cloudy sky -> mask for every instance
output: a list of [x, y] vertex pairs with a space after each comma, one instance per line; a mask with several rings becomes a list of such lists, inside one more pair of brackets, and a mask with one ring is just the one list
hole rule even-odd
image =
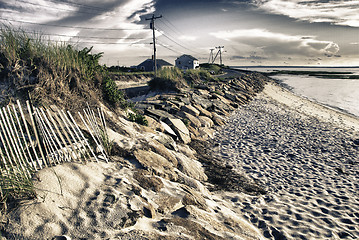
[[129, 66], [138, 64], [153, 55], [152, 32], [147, 19], [153, 15], [162, 17], [155, 20], [157, 48], [157, 57], [173, 63], [176, 58], [182, 54], [189, 54], [199, 59], [201, 63], [208, 62], [211, 48], [216, 55], [219, 46], [224, 46], [222, 55], [224, 64], [233, 66], [266, 65], [358, 66], [359, 66], [359, 0], [191, 0], [75, 0], [0, 0], [0, 21], [31, 33], [35, 31], [51, 42], [67, 41], [79, 48], [94, 46], [94, 52], [104, 52], [103, 64]]

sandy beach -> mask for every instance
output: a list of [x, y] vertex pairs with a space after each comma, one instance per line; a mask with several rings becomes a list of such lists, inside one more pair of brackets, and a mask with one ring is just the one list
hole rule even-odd
[[[239, 106], [217, 129], [213, 140], [203, 141], [209, 146], [208, 155], [213, 168], [222, 170], [215, 173], [224, 174], [220, 179], [222, 185], [232, 185], [228, 188], [214, 185], [208, 163], [201, 163], [201, 159], [187, 144], [176, 142], [167, 134], [157, 131], [161, 125], [152, 119], [152, 128], [139, 125], [108, 113], [115, 123], [113, 129], [108, 129], [109, 136], [116, 143], [118, 151], [110, 163], [92, 161], [85, 164], [67, 163], [36, 172], [35, 186], [37, 198], [23, 201], [20, 206], [10, 211], [6, 223], [6, 228], [1, 231], [7, 239], [306, 239], [358, 239], [359, 235], [359, 153], [359, 122], [356, 118], [325, 107], [299, 97], [271, 82], [249, 103]], [[239, 182], [227, 181], [236, 178]], [[242, 192], [244, 186], [248, 193]]]
[[223, 198], [232, 202], [233, 208], [261, 230], [264, 236], [269, 239], [359, 239], [359, 233], [359, 120], [351, 116], [338, 112], [296, 96], [284, 89], [270, 82], [265, 88], [251, 103], [242, 107], [229, 118], [227, 124], [217, 132], [215, 139], [216, 147], [215, 152], [237, 170], [243, 172], [252, 178], [262, 183], [268, 191], [266, 195], [254, 197], [243, 194], [226, 194]]

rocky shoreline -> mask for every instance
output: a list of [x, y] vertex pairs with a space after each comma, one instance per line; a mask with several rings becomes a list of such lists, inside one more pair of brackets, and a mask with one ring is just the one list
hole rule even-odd
[[263, 188], [254, 181], [223, 163], [220, 158], [214, 158], [206, 152], [217, 128], [224, 125], [227, 117], [240, 106], [249, 102], [262, 90], [268, 78], [256, 73], [235, 72], [235, 77], [221, 78], [188, 88], [182, 88], [177, 92], [154, 92], [142, 97], [143, 101], [137, 101], [136, 106], [145, 116], [149, 127], [129, 121], [130, 111], [111, 110], [102, 105], [108, 122], [108, 134], [114, 145], [113, 150], [112, 162], [108, 164], [91, 162], [85, 165], [74, 163], [68, 163], [39, 171], [36, 175], [35, 185], [37, 194], [37, 199], [26, 201], [7, 215], [1, 233], [6, 239], [168, 239], [263, 239], [259, 230], [230, 208], [228, 202], [218, 197], [215, 193], [226, 191], [241, 191], [253, 195], [264, 194]]
[[[219, 80], [210, 81], [190, 88], [182, 88], [175, 92], [149, 92], [145, 95], [134, 97], [138, 111], [145, 115], [148, 127], [129, 121], [130, 111], [111, 110], [104, 107], [108, 124], [108, 133], [114, 144], [111, 164], [91, 162], [85, 165], [70, 163], [37, 172], [37, 199], [24, 202], [20, 207], [10, 212], [1, 232], [7, 239], [294, 239], [351, 238], [358, 236], [358, 178], [358, 137], [355, 130], [346, 130], [341, 126], [325, 122], [311, 114], [303, 114], [300, 109], [309, 109], [302, 100], [284, 92], [269, 79], [259, 73], [228, 70]], [[353, 129], [359, 121], [355, 119], [345, 119]], [[302, 108], [296, 108], [288, 105], [288, 100], [292, 100]], [[344, 119], [335, 113], [336, 118], [329, 114], [331, 119]]]

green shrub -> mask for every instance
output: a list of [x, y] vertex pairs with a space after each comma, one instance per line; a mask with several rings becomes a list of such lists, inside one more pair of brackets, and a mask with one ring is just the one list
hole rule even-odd
[[127, 108], [129, 105], [128, 101], [125, 98], [124, 92], [118, 89], [117, 85], [116, 84], [112, 78], [106, 77], [103, 82], [103, 89], [104, 99], [108, 101], [111, 105], [115, 106], [119, 106], [122, 108]]
[[148, 122], [146, 118], [144, 118], [146, 117], [140, 114], [135, 112], [136, 113], [128, 113], [128, 118], [130, 121], [135, 122], [142, 125], [147, 126], [148, 126]]

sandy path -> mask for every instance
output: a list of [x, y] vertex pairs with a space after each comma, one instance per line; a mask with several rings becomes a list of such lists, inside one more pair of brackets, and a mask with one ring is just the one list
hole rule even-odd
[[[359, 239], [359, 147], [354, 140], [359, 139], [359, 131], [355, 132], [359, 122], [352, 118], [347, 119], [318, 105], [314, 105], [295, 97], [291, 98], [290, 93], [286, 92], [281, 94], [282, 89], [270, 84], [260, 96], [249, 104], [243, 107], [230, 118], [227, 125], [217, 133], [218, 153], [237, 169], [262, 182], [268, 189], [268, 195], [257, 197], [253, 197], [242, 194], [228, 195], [234, 206], [255, 225], [261, 229], [265, 237], [272, 239]], [[284, 105], [273, 99], [289, 104]], [[304, 110], [311, 115], [303, 114]]]

